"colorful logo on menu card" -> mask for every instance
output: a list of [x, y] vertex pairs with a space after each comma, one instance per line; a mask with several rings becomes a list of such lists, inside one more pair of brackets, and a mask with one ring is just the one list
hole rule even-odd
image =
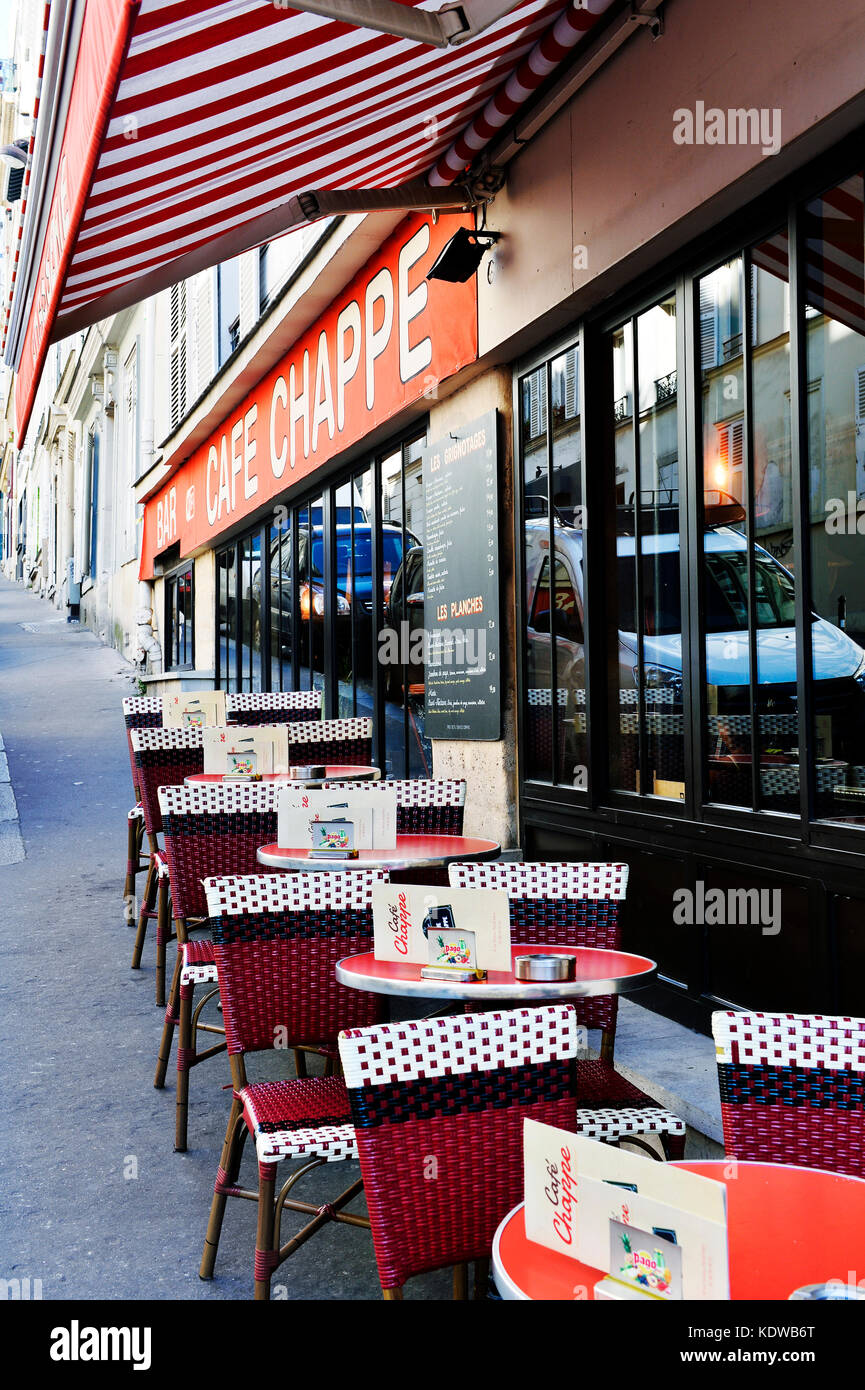
[[203, 728], [205, 725], [205, 715], [203, 710], [183, 710], [181, 718], [183, 727]]
[[658, 1298], [673, 1299], [682, 1297], [682, 1248], [653, 1232], [646, 1232], [617, 1221], [611, 1221], [611, 1249], [610, 1272], [613, 1278]]
[[256, 756], [254, 752], [238, 752], [234, 750], [228, 750], [226, 756], [227, 770], [230, 775], [239, 776], [254, 776], [256, 768]]
[[354, 849], [354, 826], [351, 822], [335, 820], [323, 820], [313, 819], [310, 823], [310, 829], [313, 849], [342, 851]]
[[448, 932], [438, 934], [435, 940], [436, 952], [432, 963], [436, 965], [469, 968], [474, 968], [474, 933], [468, 933], [473, 938], [471, 943], [466, 939], [466, 935]]

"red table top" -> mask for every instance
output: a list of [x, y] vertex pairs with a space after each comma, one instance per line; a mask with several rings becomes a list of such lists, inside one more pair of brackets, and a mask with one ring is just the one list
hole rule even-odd
[[657, 965], [650, 959], [624, 952], [594, 948], [555, 947], [541, 944], [511, 947], [511, 957], [537, 951], [553, 954], [576, 955], [576, 980], [563, 982], [543, 982], [518, 980], [512, 971], [489, 971], [485, 980], [462, 983], [445, 980], [428, 980], [421, 977], [421, 965], [379, 960], [370, 952], [344, 958], [337, 963], [337, 978], [342, 984], [381, 993], [417, 994], [423, 997], [476, 1000], [480, 1006], [491, 999], [522, 1000], [579, 997], [625, 992], [646, 983], [653, 977]]
[[274, 843], [261, 846], [258, 851], [259, 861], [270, 866], [307, 870], [322, 867], [346, 869], [359, 868], [406, 868], [440, 866], [456, 861], [490, 859], [498, 856], [501, 848], [498, 843], [483, 839], [445, 834], [439, 835], [398, 835], [395, 849], [360, 849], [355, 859], [329, 858], [317, 855], [310, 857], [308, 849], [302, 846], [283, 848]]
[[[675, 1166], [727, 1183], [730, 1290], [732, 1300], [787, 1300], [794, 1289], [831, 1280], [855, 1283], [862, 1276], [862, 1254], [865, 1243], [865, 1180], [820, 1170], [768, 1163], [717, 1161], [685, 1161]], [[493, 1262], [497, 1273], [532, 1300], [569, 1300], [593, 1296], [594, 1285], [605, 1273], [526, 1239], [522, 1204], [505, 1218], [497, 1233]]]
[[[303, 785], [309, 780], [319, 781], [324, 780], [342, 781], [349, 780], [374, 780], [380, 777], [379, 769], [371, 766], [347, 765], [326, 765], [324, 778], [305, 779], [286, 773], [278, 773], [262, 774], [259, 780], [265, 782], [284, 782], [288, 784]], [[184, 779], [186, 784], [203, 784], [220, 783], [227, 781], [239, 783], [253, 779], [229, 777], [223, 774], [205, 773], [188, 774]]]

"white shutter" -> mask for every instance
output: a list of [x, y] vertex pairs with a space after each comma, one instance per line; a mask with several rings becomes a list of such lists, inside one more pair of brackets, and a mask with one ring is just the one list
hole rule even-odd
[[726, 486], [720, 488], [740, 502], [744, 502], [744, 418], [728, 422], [719, 428], [719, 449], [720, 461], [725, 467], [728, 482]]
[[196, 278], [194, 312], [197, 346], [195, 375], [188, 374], [197, 398], [205, 392], [216, 372], [215, 271], [211, 268]]
[[565, 354], [565, 419], [572, 419], [579, 414], [577, 360], [577, 349], [573, 348]]
[[170, 424], [173, 430], [186, 413], [187, 403], [187, 294], [185, 281], [171, 287], [169, 312], [170, 324]]
[[854, 383], [855, 415], [856, 499], [865, 498], [865, 365], [856, 369]]
[[717, 307], [714, 289], [715, 277], [710, 275], [702, 278], [700, 282], [700, 336], [701, 366], [704, 370], [716, 366], [718, 361], [718, 338]]
[[241, 254], [239, 262], [239, 276], [240, 326], [239, 331], [241, 340], [252, 330], [259, 316], [259, 251], [257, 249]]
[[547, 416], [547, 400], [546, 368], [534, 372], [530, 378], [530, 438], [536, 438], [546, 432]]

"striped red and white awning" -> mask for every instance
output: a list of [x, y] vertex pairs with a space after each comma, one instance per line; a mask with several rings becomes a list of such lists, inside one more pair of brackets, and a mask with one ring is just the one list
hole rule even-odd
[[[802, 238], [804, 290], [808, 306], [865, 337], [865, 179], [858, 173], [812, 200], [804, 209]], [[790, 278], [788, 233], [783, 229], [751, 250], [753, 264], [788, 283]]]
[[[25, 265], [18, 266], [5, 355], [17, 369], [16, 408], [19, 435], [23, 437], [48, 344], [188, 276], [339, 206], [336, 191], [372, 193], [420, 183], [432, 201], [459, 203], [461, 192], [446, 193], [614, 0], [523, 0], [474, 37], [456, 47], [437, 48], [394, 34], [340, 22], [272, 0], [61, 0], [50, 0], [65, 11], [67, 33], [80, 21], [74, 70], [62, 124], [43, 160], [37, 224], [24, 230]], [[440, 0], [400, 0], [406, 8], [439, 12]], [[357, 198], [345, 210], [363, 210]]]

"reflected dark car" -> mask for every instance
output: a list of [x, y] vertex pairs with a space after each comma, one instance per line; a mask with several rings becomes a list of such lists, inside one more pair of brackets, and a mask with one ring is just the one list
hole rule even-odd
[[[394, 578], [385, 607], [385, 626], [398, 634], [401, 655], [407, 659], [417, 644], [413, 635], [424, 630], [424, 553], [422, 545], [414, 545], [407, 553]], [[400, 664], [388, 666], [386, 672], [386, 698], [401, 700], [403, 685], [423, 687], [425, 679], [423, 663], [408, 663], [405, 668]], [[404, 651], [402, 622], [408, 623], [407, 640]]]
[[[350, 627], [353, 613], [355, 624], [368, 622], [371, 641], [373, 606], [372, 529], [369, 523], [355, 523], [354, 528], [346, 523], [336, 526], [336, 640], [350, 642]], [[298, 599], [302, 621], [323, 622], [325, 615], [324, 564], [324, 533], [320, 526], [312, 529], [301, 528], [298, 535], [298, 551], [300, 582]], [[293, 599], [291, 549], [283, 537], [272, 542], [270, 572], [270, 621], [273, 632], [279, 630], [282, 652], [290, 652], [293, 616], [292, 603]], [[382, 529], [383, 594], [387, 605], [392, 584], [401, 567], [403, 555], [403, 535], [401, 527], [385, 524]], [[261, 621], [261, 568], [254, 575], [251, 592], [251, 613], [254, 638]], [[410, 545], [416, 541], [410, 533], [406, 533]]]

